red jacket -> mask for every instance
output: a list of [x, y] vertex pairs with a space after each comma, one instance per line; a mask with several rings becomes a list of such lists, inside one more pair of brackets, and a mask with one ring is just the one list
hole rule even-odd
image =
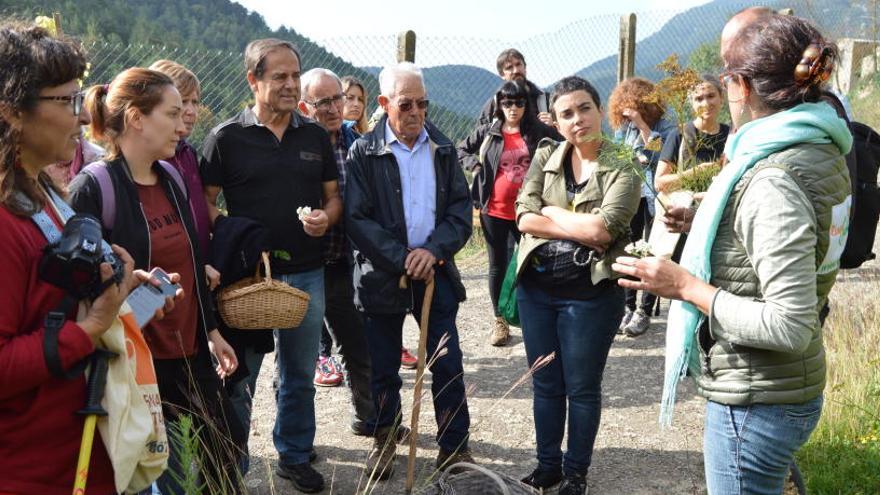
[[[33, 220], [16, 216], [0, 205], [0, 493], [53, 495], [69, 495], [72, 490], [85, 417], [74, 413], [85, 405], [86, 385], [84, 375], [72, 380], [57, 379], [50, 375], [43, 356], [43, 321], [47, 313], [57, 307], [63, 297], [63, 291], [39, 279], [37, 267], [43, 248], [47, 242]], [[64, 369], [68, 369], [91, 353], [95, 347], [88, 336], [74, 321], [67, 321], [59, 334], [59, 352]], [[86, 490], [88, 494], [103, 495], [115, 493], [112, 467], [100, 437], [96, 432]]]

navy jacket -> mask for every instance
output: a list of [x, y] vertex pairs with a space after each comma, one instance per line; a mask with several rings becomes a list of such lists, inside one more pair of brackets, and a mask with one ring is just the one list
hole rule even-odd
[[[373, 130], [357, 140], [350, 150], [346, 166], [348, 172], [345, 197], [345, 226], [354, 251], [354, 268], [355, 302], [360, 310], [371, 313], [399, 313], [409, 311], [413, 306], [411, 289], [399, 289], [399, 278], [405, 273], [404, 264], [408, 251], [407, 233], [398, 164], [386, 141], [385, 128], [387, 117], [383, 117]], [[436, 204], [435, 227], [425, 246], [442, 264], [434, 269], [445, 270], [450, 278], [459, 301], [465, 300], [465, 290], [453, 258], [466, 243], [472, 233], [472, 217], [468, 186], [459, 164], [453, 143], [431, 124], [425, 123], [432, 152], [436, 178]]]

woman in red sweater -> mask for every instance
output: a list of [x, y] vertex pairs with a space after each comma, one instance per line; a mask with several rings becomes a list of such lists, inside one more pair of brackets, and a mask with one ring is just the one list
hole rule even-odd
[[[87, 66], [83, 54], [74, 44], [50, 36], [45, 30], [35, 27], [0, 26], [0, 55], [5, 67], [0, 73], [0, 274], [0, 454], [0, 494], [71, 494], [85, 416], [75, 414], [86, 403], [86, 381], [82, 374], [71, 380], [50, 374], [43, 349], [45, 315], [56, 308], [65, 296], [63, 290], [40, 279], [37, 267], [47, 240], [30, 216], [43, 209], [61, 230], [64, 222], [49, 204], [53, 184], [42, 168], [52, 163], [72, 160], [79, 137], [80, 126], [90, 123], [90, 116], [82, 107], [82, 96], [78, 82]], [[110, 327], [134, 282], [132, 257], [114, 245], [114, 250], [125, 263], [125, 278], [120, 285], [111, 285], [91, 306], [82, 320], [74, 322], [75, 311], [69, 314], [58, 335], [58, 349], [62, 369], [67, 372], [91, 354], [99, 337]], [[87, 486], [89, 494], [115, 494], [112, 465], [101, 441], [95, 438]], [[109, 264], [100, 268], [105, 279], [112, 273]]]

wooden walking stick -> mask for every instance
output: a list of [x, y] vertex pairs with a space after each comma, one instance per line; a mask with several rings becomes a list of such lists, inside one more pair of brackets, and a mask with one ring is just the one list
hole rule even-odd
[[[414, 485], [415, 465], [417, 446], [417, 438], [421, 401], [421, 394], [426, 361], [426, 353], [429, 317], [434, 291], [434, 281], [433, 277], [425, 282], [426, 286], [421, 313], [419, 343], [417, 355], [418, 358], [412, 408], [409, 444], [409, 452], [407, 460], [407, 476], [404, 490], [407, 495], [411, 494]], [[400, 283], [405, 284], [404, 277]]]

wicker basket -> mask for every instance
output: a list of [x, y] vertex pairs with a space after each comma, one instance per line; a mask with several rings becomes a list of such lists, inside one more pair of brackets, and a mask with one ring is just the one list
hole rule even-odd
[[262, 264], [265, 268], [265, 276], [261, 278], [259, 263], [254, 277], [241, 280], [220, 291], [218, 298], [219, 312], [225, 323], [232, 328], [247, 330], [268, 329], [282, 329], [298, 327], [301, 323], [308, 308], [310, 297], [307, 293], [299, 289], [291, 287], [285, 283], [272, 279], [268, 253], [262, 252]]
[[447, 467], [437, 480], [424, 491], [422, 495], [460, 495], [471, 494], [494, 495], [536, 495], [540, 493], [519, 481], [502, 474], [496, 473], [484, 467], [469, 463], [458, 463]]

